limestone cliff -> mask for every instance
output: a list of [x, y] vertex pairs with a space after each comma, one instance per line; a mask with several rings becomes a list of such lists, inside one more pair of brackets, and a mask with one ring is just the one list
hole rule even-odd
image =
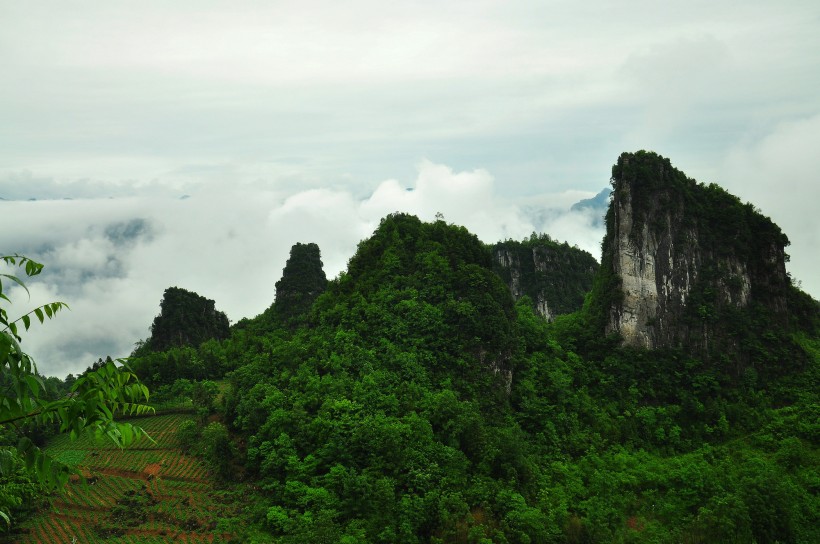
[[532, 300], [535, 311], [550, 321], [557, 315], [571, 313], [581, 309], [585, 294], [591, 289], [594, 276], [598, 268], [598, 264], [590, 254], [566, 243], [559, 244], [546, 235], [534, 236], [522, 242], [512, 241], [501, 242], [493, 246], [493, 262], [494, 270], [507, 284], [513, 296], [516, 300], [526, 295]]
[[785, 268], [787, 238], [779, 228], [750, 204], [745, 204], [716, 185], [700, 185], [672, 166], [669, 160], [651, 152], [623, 153], [612, 171], [613, 197], [607, 216], [607, 231], [604, 241], [602, 264], [602, 287], [595, 295], [607, 298], [605, 333], [620, 333], [625, 345], [648, 348], [683, 347], [708, 354], [719, 352], [731, 359], [744, 358], [745, 341], [756, 319], [764, 319], [771, 328], [788, 324], [786, 302], [790, 284]]

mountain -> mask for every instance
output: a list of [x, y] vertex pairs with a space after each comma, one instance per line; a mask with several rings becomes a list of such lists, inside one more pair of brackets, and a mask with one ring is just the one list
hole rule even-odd
[[787, 238], [778, 227], [751, 204], [745, 204], [715, 184], [700, 184], [672, 166], [669, 160], [654, 153], [641, 151], [621, 154], [612, 171], [613, 195], [606, 219], [607, 229], [603, 244], [602, 273], [607, 284], [597, 295], [607, 298], [605, 333], [620, 335], [624, 345], [649, 349], [678, 348], [707, 357], [721, 357], [745, 366], [754, 363], [760, 340], [766, 332], [784, 342], [789, 331], [789, 299], [793, 290], [785, 269]]
[[605, 188], [595, 196], [591, 198], [581, 200], [572, 205], [570, 210], [578, 212], [588, 210], [595, 215], [595, 219], [592, 226], [598, 227], [602, 227], [604, 223], [604, 218], [609, 205], [609, 201], [612, 191], [610, 188]]
[[303, 315], [309, 310], [315, 300], [326, 288], [328, 282], [323, 267], [320, 249], [316, 243], [297, 243], [292, 247], [281, 278], [275, 285], [276, 291], [273, 309], [277, 319], [284, 322], [290, 321]]
[[[212, 465], [231, 468], [226, 486], [241, 485], [244, 522], [229, 525], [237, 540], [282, 542], [531, 543], [687, 542], [798, 543], [819, 541], [817, 487], [820, 404], [820, 304], [791, 285], [785, 270], [786, 237], [770, 219], [717, 186], [697, 184], [653, 152], [624, 153], [612, 169], [613, 190], [600, 266], [587, 254], [544, 235], [488, 246], [463, 227], [398, 213], [385, 217], [349, 260], [347, 270], [327, 282], [315, 244], [296, 244], [277, 287], [275, 302], [265, 313], [232, 326], [228, 338], [136, 357], [131, 366], [164, 399], [182, 395], [191, 404], [196, 387], [211, 401], [196, 405], [203, 421], [220, 420], [220, 449], [203, 453]], [[265, 533], [266, 537], [241, 534], [246, 528]]]
[[529, 239], [520, 242], [509, 240], [492, 245], [493, 261], [493, 269], [507, 284], [513, 297], [517, 300], [524, 296], [529, 298], [535, 311], [549, 321], [553, 320], [555, 316], [575, 312], [581, 309], [586, 294], [591, 289], [594, 276], [598, 268], [598, 263], [590, 254], [566, 243], [561, 244], [553, 240], [547, 234], [537, 235], [533, 234]]
[[214, 301], [180, 287], [169, 287], [164, 293], [160, 305], [160, 314], [156, 316], [151, 326], [151, 335], [140, 350], [148, 350], [158, 352], [174, 347], [191, 346], [195, 347], [209, 339], [222, 340], [229, 336], [229, 321], [224, 312], [216, 310]]

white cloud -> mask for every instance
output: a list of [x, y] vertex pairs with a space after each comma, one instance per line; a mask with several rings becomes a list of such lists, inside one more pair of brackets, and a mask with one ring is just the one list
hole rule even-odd
[[388, 180], [379, 185], [371, 197], [362, 203], [362, 211], [372, 221], [396, 210], [416, 214], [426, 220], [432, 220], [437, 212], [443, 214], [446, 221], [466, 226], [484, 241], [494, 241], [510, 237], [522, 238], [533, 231], [532, 224], [524, 218], [516, 207], [504, 204], [495, 192], [494, 179], [489, 173], [481, 169], [468, 172], [454, 173], [448, 166], [435, 164], [425, 160], [419, 164], [418, 176], [413, 186], [403, 187], [397, 180]]
[[[622, 151], [654, 149], [699, 181], [722, 183], [772, 216], [793, 240], [791, 270], [816, 297], [817, 213], [807, 206], [818, 199], [809, 174], [818, 169], [810, 144], [817, 141], [820, 37], [817, 2], [752, 0], [739, 5], [697, 0], [658, 2], [473, 1], [390, 3], [374, 1], [147, 1], [139, 5], [105, 2], [0, 2], [0, 65], [4, 67], [0, 99], [0, 199], [57, 199], [32, 203], [1, 201], [0, 249], [33, 252], [47, 262], [41, 294], [69, 298], [77, 312], [59, 325], [43, 327], [26, 343], [36, 351], [52, 345], [45, 359], [64, 360], [54, 371], [88, 364], [81, 346], [126, 346], [146, 334], [164, 288], [177, 284], [212, 298], [234, 319], [256, 314], [269, 304], [290, 246], [297, 241], [317, 241], [331, 276], [344, 268], [358, 241], [370, 234], [384, 213], [408, 211], [428, 220], [441, 211], [448, 222], [462, 223], [486, 241], [527, 236], [533, 229], [566, 239], [598, 257], [601, 231], [592, 217], [559, 212], [606, 186], [610, 166]], [[444, 164], [422, 162], [415, 177], [411, 166], [421, 157], [432, 157]]]
[[42, 260], [46, 266], [43, 276], [32, 283], [32, 300], [15, 299], [15, 308], [28, 308], [54, 300], [67, 302], [73, 311], [27, 333], [25, 348], [31, 352], [44, 372], [61, 375], [79, 372], [99, 357], [127, 355], [137, 340], [145, 338], [165, 288], [179, 285], [212, 299], [233, 320], [257, 315], [273, 302], [277, 282], [293, 244], [313, 241], [320, 246], [326, 272], [331, 278], [344, 270], [359, 241], [369, 236], [384, 215], [397, 211], [415, 214], [429, 221], [440, 211], [448, 222], [462, 224], [486, 242], [527, 237], [532, 231], [546, 229], [552, 236], [594, 249], [602, 234], [585, 215], [566, 213], [571, 198], [593, 196], [582, 191], [539, 206], [542, 215], [530, 217], [523, 208], [498, 196], [492, 175], [483, 170], [456, 172], [444, 165], [421, 161], [416, 178], [404, 184], [392, 179], [380, 183], [368, 198], [361, 200], [344, 190], [312, 189], [287, 195], [254, 187], [227, 188], [219, 185], [204, 185], [187, 200], [145, 196], [133, 198], [61, 201], [9, 202], [3, 204], [10, 222], [28, 225], [24, 236], [0, 235], [0, 245]]
[[817, 143], [820, 139], [820, 113], [809, 117], [780, 124], [760, 139], [738, 146], [729, 153], [720, 169], [719, 178], [726, 188], [746, 201], [750, 201], [782, 228], [791, 241], [791, 246], [786, 251], [792, 256], [787, 268], [797, 281], [801, 281], [804, 289], [816, 297], [820, 296], [820, 233], [820, 215], [816, 209], [820, 200], [820, 184], [816, 181], [820, 167], [820, 156], [817, 152]]

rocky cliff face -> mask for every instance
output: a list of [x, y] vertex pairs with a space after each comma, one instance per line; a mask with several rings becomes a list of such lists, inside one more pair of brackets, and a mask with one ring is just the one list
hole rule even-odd
[[652, 152], [624, 153], [612, 169], [613, 197], [608, 214], [602, 266], [609, 277], [610, 301], [606, 325], [606, 333], [619, 333], [626, 345], [651, 349], [684, 346], [709, 353], [718, 350], [732, 358], [741, 355], [743, 341], [755, 313], [766, 316], [773, 326], [787, 324], [786, 299], [790, 283], [785, 270], [785, 247], [789, 242], [779, 228], [749, 204], [745, 204], [715, 185], [701, 186], [674, 168], [668, 160]]
[[535, 311], [550, 321], [557, 315], [571, 313], [580, 309], [586, 293], [591, 289], [592, 283], [598, 264], [590, 254], [567, 244], [559, 244], [545, 235], [522, 242], [507, 241], [496, 244], [493, 248], [494, 270], [507, 284], [515, 300], [527, 295], [533, 303]]

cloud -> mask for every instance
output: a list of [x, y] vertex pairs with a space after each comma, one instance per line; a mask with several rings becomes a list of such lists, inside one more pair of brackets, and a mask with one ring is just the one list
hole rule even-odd
[[483, 240], [491, 241], [509, 238], [523, 238], [533, 231], [533, 226], [515, 206], [503, 203], [495, 192], [494, 179], [487, 171], [479, 169], [472, 171], [454, 173], [448, 166], [435, 164], [424, 160], [418, 167], [418, 177], [412, 186], [402, 187], [398, 181], [392, 180], [381, 183], [370, 198], [361, 204], [362, 211], [371, 221], [394, 211], [402, 211], [418, 215], [428, 221], [433, 220], [436, 213], [441, 213], [448, 222], [465, 225]]
[[[180, 2], [143, 2], [139, 8], [117, 3], [0, 3], [0, 63], [5, 71], [0, 93], [0, 248], [39, 255], [48, 266], [41, 279], [41, 295], [66, 298], [76, 310], [59, 325], [42, 327], [26, 342], [41, 360], [58, 361], [54, 373], [89, 364], [81, 349], [97, 356], [124, 354], [136, 339], [145, 336], [165, 287], [179, 285], [216, 300], [232, 319], [253, 315], [268, 306], [291, 244], [302, 240], [319, 242], [329, 273], [337, 273], [386, 212], [408, 211], [428, 220], [440, 211], [449, 222], [464, 224], [486, 241], [527, 236], [533, 230], [566, 239], [598, 257], [601, 232], [592, 216], [566, 215], [567, 207], [605, 187], [610, 166], [622, 151], [655, 149], [698, 180], [719, 182], [769, 212], [793, 240], [791, 269], [807, 286], [815, 274], [812, 214], [813, 188], [783, 178], [806, 180], [815, 163], [806, 142], [817, 141], [818, 92], [816, 6], [803, 0], [781, 4], [760, 0], [724, 6], [702, 0], [620, 4], [474, 1], [391, 3], [361, 0], [343, 4], [321, 1]], [[415, 175], [412, 166], [423, 156], [441, 163], [421, 162]]]
[[[6, 2], [0, 9], [0, 57], [6, 84], [0, 87], [0, 173], [34, 171], [57, 180], [89, 178], [119, 184], [98, 186], [98, 194], [122, 197], [136, 184], [179, 187], [212, 179], [240, 182], [274, 178], [302, 189], [340, 182], [345, 174], [368, 183], [396, 175], [420, 157], [431, 156], [462, 170], [481, 166], [497, 176], [504, 195], [531, 195], [535, 183], [549, 183], [553, 190], [572, 188], [598, 190], [597, 176], [621, 151], [652, 148], [678, 159], [707, 154], [710, 161], [737, 142], [755, 122], [770, 123], [816, 102], [817, 74], [813, 52], [820, 46], [812, 3], [796, 1], [777, 6], [762, 0], [724, 7], [702, 1], [614, 4], [458, 2], [377, 3], [369, 0], [340, 5], [330, 2], [241, 2], [241, 7], [218, 2], [144, 2], [138, 9], [126, 4], [43, 2], [34, 6]], [[31, 180], [8, 180], [28, 199]]]
[[568, 213], [571, 203], [594, 193], [575, 192], [527, 202], [530, 207], [499, 197], [494, 178], [486, 170], [456, 171], [444, 165], [422, 160], [415, 179], [402, 183], [394, 179], [380, 182], [367, 198], [361, 199], [348, 190], [312, 189], [287, 194], [256, 186], [202, 185], [187, 199], [145, 195], [128, 198], [6, 202], [1, 204], [9, 224], [26, 225], [18, 234], [0, 233], [0, 246], [36, 258], [47, 265], [42, 275], [31, 282], [31, 300], [27, 300], [19, 288], [13, 291], [15, 311], [57, 300], [67, 302], [72, 309], [46, 325], [33, 328], [25, 337], [24, 348], [34, 356], [44, 373], [59, 375], [79, 372], [100, 357], [128, 355], [137, 340], [145, 338], [165, 288], [172, 286], [183, 287], [215, 300], [218, 308], [226, 312], [232, 321], [259, 314], [272, 303], [277, 282], [293, 244], [313, 241], [320, 246], [326, 271], [331, 278], [345, 269], [359, 242], [371, 234], [384, 215], [397, 211], [415, 214], [430, 222], [440, 212], [448, 222], [464, 225], [487, 243], [509, 238], [522, 239], [534, 231], [545, 231], [557, 239], [565, 239], [595, 253], [603, 233], [585, 213]]
[[745, 144], [736, 146], [726, 157], [717, 174], [721, 182], [729, 191], [754, 204], [779, 225], [792, 242], [787, 251], [792, 257], [787, 267], [797, 281], [802, 281], [803, 289], [816, 297], [820, 296], [820, 227], [820, 215], [817, 210], [817, 204], [820, 200], [820, 186], [817, 182], [820, 162], [816, 144], [820, 139], [820, 114], [779, 124], [761, 137]]

